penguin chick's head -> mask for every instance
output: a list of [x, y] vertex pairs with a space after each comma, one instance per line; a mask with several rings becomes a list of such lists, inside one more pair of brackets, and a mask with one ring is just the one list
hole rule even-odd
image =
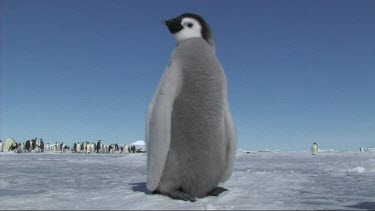
[[203, 18], [198, 15], [191, 13], [185, 13], [177, 17], [163, 22], [168, 28], [175, 38], [177, 43], [178, 43], [184, 40], [197, 37], [200, 37], [206, 40], [209, 44], [213, 46], [213, 41], [212, 34], [210, 30], [209, 26], [205, 20]]

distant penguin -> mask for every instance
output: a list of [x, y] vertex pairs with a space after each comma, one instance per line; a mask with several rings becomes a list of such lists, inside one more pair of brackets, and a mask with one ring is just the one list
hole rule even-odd
[[3, 144], [1, 139], [0, 142], [0, 152], [3, 152]]
[[59, 142], [56, 142], [54, 148], [55, 153], [56, 152], [59, 151]]
[[112, 143], [109, 147], [109, 153], [113, 153], [114, 151], [114, 145]]
[[29, 152], [31, 151], [31, 144], [30, 140], [27, 140], [25, 143], [24, 149]]
[[98, 141], [96, 145], [96, 152], [99, 153], [100, 151], [101, 146], [100, 148], [101, 145], [101, 140], [98, 140]]
[[85, 152], [86, 154], [90, 154], [90, 145], [91, 144], [87, 143], [85, 145]]
[[16, 147], [15, 152], [19, 153], [23, 153], [24, 151], [22, 148], [22, 146], [19, 142]]
[[76, 154], [77, 150], [77, 143], [74, 143], [73, 146], [73, 152], [75, 152]]
[[76, 148], [76, 152], [79, 153], [80, 153], [81, 149], [81, 145], [80, 142], [78, 142]]
[[146, 126], [147, 157], [147, 189], [152, 192], [167, 195], [174, 199], [180, 199], [188, 201], [195, 201], [197, 197], [204, 197], [210, 195], [218, 195], [227, 189], [217, 187], [219, 183], [227, 180], [231, 176], [236, 150], [236, 133], [227, 98], [227, 83], [224, 71], [215, 53], [215, 46], [212, 34], [206, 21], [196, 14], [186, 13], [173, 19], [164, 22], [177, 41], [177, 46], [172, 54], [168, 67], [161, 80], [148, 110]]
[[314, 143], [311, 148], [312, 155], [317, 155], [318, 151], [318, 148], [316, 143]]
[[96, 149], [95, 151], [95, 145], [96, 144], [92, 143], [90, 145], [91, 149], [90, 150], [91, 153], [95, 153]]
[[128, 145], [124, 145], [124, 153], [127, 154], [129, 153], [129, 149]]
[[31, 150], [34, 150], [36, 147], [36, 139], [32, 139], [31, 148]]
[[41, 151], [42, 152], [44, 152], [44, 146], [45, 148], [44, 143], [42, 139], [40, 139], [40, 143], [39, 143]]
[[100, 147], [100, 153], [105, 153], [105, 151], [104, 144], [101, 144]]
[[89, 154], [94, 152], [94, 148], [93, 150], [94, 147], [92, 143], [88, 143], [86, 147], [87, 147], [87, 151]]

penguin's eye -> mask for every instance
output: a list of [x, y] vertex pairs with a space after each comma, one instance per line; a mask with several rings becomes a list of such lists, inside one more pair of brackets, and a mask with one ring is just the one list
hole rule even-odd
[[188, 22], [184, 22], [183, 25], [188, 27], [191, 28], [193, 27], [193, 23]]

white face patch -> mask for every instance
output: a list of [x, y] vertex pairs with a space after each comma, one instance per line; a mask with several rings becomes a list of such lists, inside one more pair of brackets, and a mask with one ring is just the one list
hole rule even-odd
[[202, 27], [196, 19], [186, 17], [182, 19], [181, 23], [184, 28], [178, 32], [174, 34], [177, 44], [178, 43], [183, 40], [196, 37], [202, 37], [201, 31]]

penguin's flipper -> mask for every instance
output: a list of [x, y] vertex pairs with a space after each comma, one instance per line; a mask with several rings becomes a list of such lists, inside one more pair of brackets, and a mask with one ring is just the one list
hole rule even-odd
[[226, 191], [228, 191], [228, 189], [220, 187], [218, 187], [214, 188], [211, 192], [208, 193], [209, 196], [218, 196], [222, 193]]
[[224, 112], [224, 116], [225, 134], [227, 142], [226, 153], [226, 159], [225, 170], [222, 178], [221, 181], [222, 182], [226, 181], [231, 175], [233, 167], [236, 151], [236, 141], [237, 143], [236, 130], [233, 121], [232, 117], [227, 100], [228, 99], [225, 99]]
[[146, 126], [146, 149], [148, 162], [147, 171], [147, 189], [152, 192], [152, 191], [156, 190], [159, 184], [164, 168], [170, 145], [171, 135], [171, 121], [172, 117], [174, 100], [180, 91], [182, 81], [180, 71], [177, 64], [177, 61], [173, 62], [173, 57], [169, 66], [165, 72], [158, 87], [151, 104], [150, 105], [148, 111]]

